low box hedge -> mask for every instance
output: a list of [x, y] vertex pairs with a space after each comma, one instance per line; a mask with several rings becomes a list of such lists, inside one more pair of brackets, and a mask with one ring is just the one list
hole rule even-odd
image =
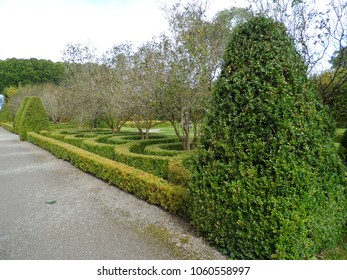
[[146, 155], [135, 153], [130, 150], [132, 146], [137, 145], [132, 142], [120, 145], [116, 145], [114, 148], [115, 156], [115, 160], [126, 164], [139, 169], [153, 174], [159, 177], [166, 179], [168, 178], [168, 162], [169, 158], [165, 157]]
[[15, 132], [13, 127], [13, 123], [9, 123], [1, 122], [0, 125], [1, 127], [13, 133]]
[[[177, 151], [177, 153], [173, 153], [171, 157], [169, 155], [171, 151], [167, 150], [167, 156], [151, 155], [146, 155], [145, 149], [155, 145], [167, 145], [178, 140], [175, 138], [160, 138], [148, 140], [136, 140], [124, 143], [124, 137], [130, 137], [126, 133], [115, 136], [96, 136], [93, 138], [81, 138], [81, 134], [75, 133], [73, 134], [63, 130], [59, 131], [41, 131], [39, 134], [56, 139], [94, 153], [106, 158], [114, 160], [136, 168], [162, 178], [174, 184], [184, 186], [188, 186], [190, 178], [190, 172], [183, 166], [183, 161], [189, 153]], [[124, 144], [110, 144], [115, 142], [122, 143]]]
[[134, 194], [138, 197], [147, 201], [152, 204], [159, 205], [171, 212], [182, 216], [186, 216], [186, 192], [185, 188], [171, 184], [164, 180], [155, 176], [124, 164], [113, 161], [77, 147], [30, 131], [27, 135], [27, 140], [36, 145], [49, 151], [59, 158], [69, 161], [75, 166], [86, 172], [90, 173], [124, 190]]

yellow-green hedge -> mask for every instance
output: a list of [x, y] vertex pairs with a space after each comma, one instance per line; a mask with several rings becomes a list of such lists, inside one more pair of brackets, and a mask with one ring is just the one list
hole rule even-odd
[[123, 164], [108, 159], [66, 143], [47, 137], [38, 134], [31, 131], [28, 135], [27, 140], [51, 152], [59, 158], [69, 161], [75, 166], [86, 172], [90, 173], [122, 189], [134, 194], [138, 197], [156, 205], [160, 205], [165, 209], [173, 213], [186, 216], [186, 193], [185, 188], [171, 184], [164, 180], [153, 175]]
[[9, 131], [14, 133], [13, 123], [9, 123], [1, 122], [0, 125], [1, 127]]

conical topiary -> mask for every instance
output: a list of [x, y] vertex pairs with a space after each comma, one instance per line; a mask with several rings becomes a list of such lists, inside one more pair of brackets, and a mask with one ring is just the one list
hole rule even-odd
[[214, 90], [213, 99], [205, 120], [200, 149], [195, 161], [192, 182], [189, 191], [191, 220], [199, 232], [205, 235], [207, 240], [211, 242], [233, 257], [245, 259], [304, 259], [313, 257], [319, 251], [335, 244], [341, 237], [347, 216], [345, 169], [334, 148], [333, 139], [335, 131], [332, 119], [319, 101], [314, 88], [307, 76], [307, 70], [291, 39], [282, 24], [261, 16], [257, 16], [236, 28], [232, 34], [224, 56], [224, 64]]
[[18, 120], [19, 121], [18, 128], [18, 133], [21, 140], [26, 140], [27, 136], [27, 132], [38, 132], [47, 129], [49, 124], [49, 120], [47, 114], [41, 101], [39, 97], [33, 96], [29, 96], [31, 97], [26, 97], [23, 101], [25, 105], [22, 112], [21, 112]]
[[13, 126], [14, 132], [18, 134], [19, 132], [19, 126], [23, 113], [25, 107], [29, 99], [29, 97], [28, 96], [23, 99], [17, 112], [15, 116]]

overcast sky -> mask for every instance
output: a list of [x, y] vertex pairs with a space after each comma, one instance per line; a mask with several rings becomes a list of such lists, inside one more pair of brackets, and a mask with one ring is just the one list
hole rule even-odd
[[[89, 43], [96, 47], [100, 53], [112, 47], [113, 45], [130, 41], [137, 45], [150, 40], [154, 36], [158, 35], [167, 29], [167, 24], [163, 14], [159, 7], [162, 2], [172, 3], [176, 0], [0, 0], [0, 60], [14, 57], [19, 58], [30, 58], [49, 59], [55, 61], [61, 60], [62, 52], [68, 43]], [[235, 0], [210, 0], [209, 14], [214, 15], [217, 11], [234, 6]]]

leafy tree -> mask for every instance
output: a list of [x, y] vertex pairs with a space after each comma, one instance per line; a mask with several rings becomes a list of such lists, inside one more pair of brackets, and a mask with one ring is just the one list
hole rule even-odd
[[46, 83], [48, 82], [53, 83], [57, 83], [63, 79], [65, 74], [65, 65], [59, 62], [55, 63], [49, 60], [37, 59], [33, 58], [29, 59], [22, 59], [10, 58], [12, 59], [0, 60], [0, 92], [2, 92], [5, 88], [10, 87], [17, 87], [21, 85], [32, 84]]
[[247, 259], [304, 259], [312, 257], [324, 248], [335, 245], [340, 239], [345, 225], [347, 214], [345, 168], [335, 150], [333, 140], [335, 129], [331, 118], [317, 98], [316, 90], [307, 75], [307, 68], [283, 25], [271, 19], [259, 16], [235, 28], [230, 39], [226, 50], [221, 74], [216, 83], [213, 98], [206, 117], [199, 151], [194, 166], [192, 184], [189, 190], [191, 220], [199, 232], [205, 235], [208, 241], [212, 242], [232, 257]]
[[338, 127], [344, 128], [347, 127], [347, 72], [347, 68], [341, 68], [337, 71], [333, 70], [329, 70], [324, 72], [315, 78], [316, 83], [319, 94], [322, 98], [324, 104], [328, 106], [336, 122]]
[[337, 69], [340, 67], [347, 68], [347, 47], [345, 46], [338, 50], [334, 52], [334, 53], [330, 61], [333, 69]]

